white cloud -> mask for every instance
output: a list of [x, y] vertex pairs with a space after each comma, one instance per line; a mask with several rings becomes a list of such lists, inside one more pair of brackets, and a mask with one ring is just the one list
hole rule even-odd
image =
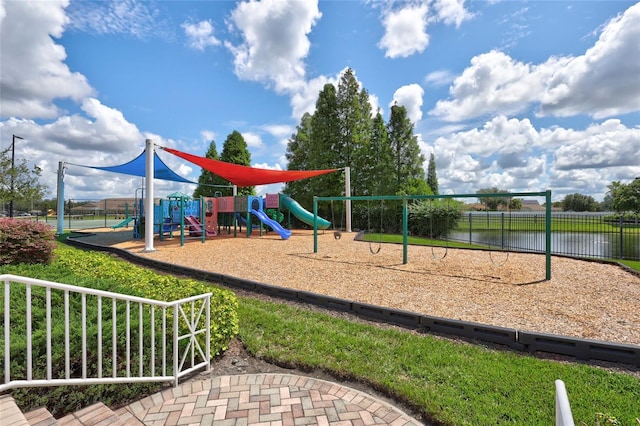
[[540, 105], [540, 115], [547, 116], [552, 115], [564, 117], [585, 114], [597, 119], [637, 111], [640, 107], [640, 48], [640, 3], [630, 7], [624, 14], [610, 21], [604, 28], [598, 41], [580, 57], [551, 57], [545, 62], [538, 65], [521, 63], [502, 52], [496, 50], [476, 56], [471, 59], [471, 64], [454, 82], [450, 89], [450, 99], [438, 101], [434, 109], [429, 114], [448, 121], [459, 121], [491, 114], [516, 114], [536, 104]]
[[240, 45], [234, 45], [229, 42], [225, 43], [234, 56], [235, 73], [241, 79], [258, 81], [274, 87], [277, 92], [284, 93], [298, 92], [304, 84], [305, 74], [305, 65], [303, 61], [309, 53], [310, 43], [307, 36], [317, 21], [322, 16], [318, 9], [317, 1], [265, 0], [261, 2], [252, 1], [240, 2], [231, 15], [230, 22], [241, 34], [243, 40]]
[[424, 91], [420, 85], [414, 83], [412, 84], [403, 86], [396, 90], [393, 96], [393, 101], [388, 105], [391, 106], [396, 102], [407, 109], [407, 116], [414, 124], [422, 119], [422, 112], [421, 108], [423, 103], [423, 99]]
[[315, 110], [315, 105], [318, 95], [323, 88], [325, 84], [329, 83], [333, 84], [337, 84], [337, 79], [324, 76], [319, 76], [306, 82], [306, 84], [299, 88], [300, 89], [291, 95], [292, 116], [295, 120], [299, 121], [305, 113], [313, 114]]
[[433, 149], [436, 159], [438, 176], [441, 190], [446, 192], [448, 188], [455, 188], [456, 193], [474, 193], [477, 189], [495, 186], [513, 191], [538, 191], [553, 188], [553, 199], [561, 199], [565, 194], [578, 192], [591, 195], [599, 201], [603, 198], [610, 183], [615, 180], [629, 181], [640, 174], [640, 126], [629, 128], [616, 119], [611, 119], [601, 123], [595, 123], [582, 130], [567, 129], [559, 127], [536, 129], [528, 119], [517, 119], [497, 116], [478, 128], [437, 138], [432, 147], [422, 148], [426, 156]]
[[135, 125], [127, 121], [119, 110], [105, 106], [98, 99], [89, 98], [84, 101], [81, 108], [90, 117], [94, 117], [95, 121], [90, 125], [90, 134], [88, 137], [94, 140], [101, 140], [105, 146], [100, 148], [110, 151], [125, 149], [131, 145], [140, 143], [143, 139], [141, 134]]
[[159, 19], [161, 12], [153, 7], [154, 3], [134, 0], [118, 0], [101, 2], [73, 1], [68, 11], [69, 18], [69, 29], [101, 35], [119, 34], [141, 39], [145, 39], [156, 36], [165, 37], [170, 37], [172, 32], [168, 23]]
[[430, 22], [442, 22], [447, 25], [454, 25], [458, 27], [465, 21], [474, 17], [464, 6], [465, 0], [416, 0], [414, 1], [394, 1], [382, 2], [374, 5], [383, 8], [381, 18], [385, 32], [378, 44], [378, 48], [385, 50], [385, 57], [391, 58], [406, 57], [423, 52], [429, 44], [430, 39], [427, 29]]
[[258, 134], [251, 132], [243, 132], [242, 135], [249, 148], [258, 149], [264, 148], [264, 144], [261, 138]]
[[603, 123], [591, 125], [583, 131], [576, 131], [572, 129], [555, 129], [544, 131], [541, 136], [543, 142], [550, 146], [559, 148], [555, 151], [555, 169], [560, 170], [602, 168], [630, 166], [640, 167], [640, 127], [628, 128], [617, 119], [609, 119]]
[[597, 119], [630, 112], [640, 109], [640, 49], [640, 3], [637, 3], [607, 24], [593, 47], [587, 50], [585, 54], [569, 61], [565, 66], [558, 68], [547, 84], [547, 88], [541, 98], [541, 114], [546, 115], [569, 116], [587, 113]]
[[202, 21], [197, 23], [183, 23], [182, 26], [188, 39], [188, 44], [191, 48], [202, 51], [207, 47], [220, 45], [222, 43], [213, 35], [214, 29], [210, 21]]
[[472, 58], [470, 67], [464, 70], [462, 74], [456, 78], [450, 89], [451, 100], [439, 100], [430, 114], [448, 121], [458, 121], [493, 113], [504, 114], [513, 114], [523, 111], [529, 104], [537, 98], [544, 89], [542, 77], [551, 75], [553, 70], [547, 71], [546, 67], [542, 66], [537, 67], [514, 60], [503, 52], [492, 51]]
[[295, 131], [295, 127], [290, 125], [277, 125], [269, 125], [261, 126], [264, 130], [275, 137], [280, 138], [287, 138], [291, 136]]
[[420, 4], [418, 5], [411, 5], [395, 11], [388, 11], [384, 14], [382, 22], [385, 29], [385, 33], [378, 45], [381, 49], [385, 50], [385, 56], [390, 58], [407, 57], [413, 54], [423, 52], [429, 42], [429, 37], [426, 31], [427, 25], [427, 18], [428, 8], [427, 4]]
[[436, 86], [434, 87], [444, 86], [449, 84], [453, 82], [456, 76], [451, 72], [446, 70], [439, 70], [430, 73], [426, 75], [424, 80], [427, 85]]
[[201, 137], [204, 142], [208, 142], [215, 141], [215, 140], [217, 136], [216, 132], [209, 130], [202, 130], [200, 133]]
[[[0, 39], [2, 39], [2, 55], [3, 59], [0, 63], [0, 109], [5, 117], [13, 116], [27, 118], [53, 118], [61, 114], [53, 100], [67, 98], [78, 101], [95, 93], [83, 74], [72, 72], [65, 63], [67, 51], [60, 45], [54, 42], [54, 38], [60, 37], [67, 21], [64, 11], [68, 1], [55, 1], [39, 2], [37, 7], [32, 7], [33, 3], [16, 1], [2, 2], [5, 14], [0, 27]], [[28, 32], [22, 29], [29, 28]]]
[[464, 6], [465, 0], [435, 0], [433, 6], [436, 12], [437, 19], [449, 25], [455, 24], [457, 28], [465, 21], [473, 18], [473, 14], [466, 10]]

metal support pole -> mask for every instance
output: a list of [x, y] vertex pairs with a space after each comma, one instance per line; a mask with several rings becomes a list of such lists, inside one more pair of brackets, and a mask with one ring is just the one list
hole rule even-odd
[[62, 236], [64, 229], [64, 167], [65, 169], [64, 162], [59, 162], [58, 166], [57, 181], [57, 210], [56, 214], [57, 224], [57, 234]]
[[546, 194], [546, 206], [545, 225], [546, 229], [545, 236], [546, 276], [546, 280], [551, 280], [551, 228], [552, 224], [551, 211], [551, 191], [547, 189]]
[[317, 222], [318, 216], [318, 203], [317, 196], [313, 196], [313, 212], [314, 218], [313, 222], [314, 236], [314, 253], [318, 253], [318, 220]]
[[407, 264], [408, 260], [408, 201], [405, 197], [403, 200], [403, 210], [402, 214], [403, 218], [402, 223], [403, 221], [403, 264]]
[[[352, 232], [352, 212], [351, 199], [347, 199], [345, 202], [346, 218], [346, 232]], [[345, 167], [345, 197], [351, 197], [351, 184], [350, 171], [350, 167]], [[335, 224], [332, 225], [335, 227]]]
[[145, 175], [146, 189], [146, 196], [144, 200], [144, 204], [146, 220], [145, 225], [145, 245], [144, 252], [151, 252], [155, 251], [153, 240], [154, 238], [154, 146], [151, 139], [147, 139], [145, 142], [146, 146], [146, 157], [145, 164], [146, 170]]

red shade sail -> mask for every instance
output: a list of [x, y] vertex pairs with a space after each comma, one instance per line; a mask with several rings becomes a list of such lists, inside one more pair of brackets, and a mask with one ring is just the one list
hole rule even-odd
[[252, 186], [293, 181], [312, 177], [337, 171], [339, 169], [312, 170], [308, 171], [289, 170], [285, 171], [258, 168], [240, 165], [193, 155], [170, 148], [163, 147], [164, 150], [199, 166], [223, 178], [240, 187]]

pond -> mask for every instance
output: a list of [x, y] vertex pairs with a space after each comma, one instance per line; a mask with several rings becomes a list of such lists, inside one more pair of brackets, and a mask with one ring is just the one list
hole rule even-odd
[[[640, 234], [598, 233], [576, 232], [552, 232], [551, 237], [551, 253], [581, 257], [614, 258], [640, 260]], [[471, 235], [467, 232], [453, 231], [449, 237], [452, 241], [457, 241], [489, 246], [489, 248], [522, 251], [545, 252], [545, 232], [513, 231], [473, 231]]]

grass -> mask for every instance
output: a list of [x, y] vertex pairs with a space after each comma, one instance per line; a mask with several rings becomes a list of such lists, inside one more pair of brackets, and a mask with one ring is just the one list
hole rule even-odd
[[640, 272], [640, 261], [630, 260], [625, 260], [615, 259], [612, 261], [620, 263], [636, 271]]
[[[408, 245], [423, 245], [440, 247], [459, 248], [464, 248], [487, 249], [485, 245], [472, 244], [450, 240], [448, 241], [440, 239], [431, 239], [424, 237], [408, 236]], [[403, 236], [398, 234], [367, 233], [363, 235], [362, 240], [373, 244], [384, 243], [390, 243], [403, 244]]]
[[281, 304], [242, 298], [240, 306], [240, 336], [250, 352], [280, 364], [326, 370], [337, 376], [367, 383], [389, 395], [406, 402], [423, 415], [426, 421], [450, 425], [518, 424], [535, 425], [553, 424], [554, 415], [554, 379], [562, 379], [566, 384], [576, 424], [592, 424], [596, 413], [601, 412], [616, 418], [623, 424], [634, 424], [636, 417], [640, 417], [640, 379], [585, 365], [555, 362], [506, 351], [494, 350], [478, 345], [456, 342], [427, 335], [421, 335], [399, 329], [381, 328]]
[[[417, 333], [405, 330], [350, 321], [324, 313], [242, 296], [239, 300], [240, 331], [239, 336], [251, 353], [281, 365], [323, 370], [337, 377], [364, 382], [380, 391], [409, 405], [427, 421], [444, 425], [476, 425], [493, 424], [546, 425], [554, 423], [554, 380], [562, 379], [566, 385], [576, 424], [594, 425], [597, 412], [616, 419], [621, 425], [637, 425], [636, 418], [640, 418], [640, 377], [576, 363], [567, 363], [539, 359], [532, 356]], [[45, 267], [25, 265], [12, 269], [12, 273], [33, 276], [43, 274], [54, 280]], [[55, 273], [64, 281], [73, 280], [73, 272], [58, 268]], [[65, 247], [65, 251], [76, 257], [82, 257], [86, 252]]]

